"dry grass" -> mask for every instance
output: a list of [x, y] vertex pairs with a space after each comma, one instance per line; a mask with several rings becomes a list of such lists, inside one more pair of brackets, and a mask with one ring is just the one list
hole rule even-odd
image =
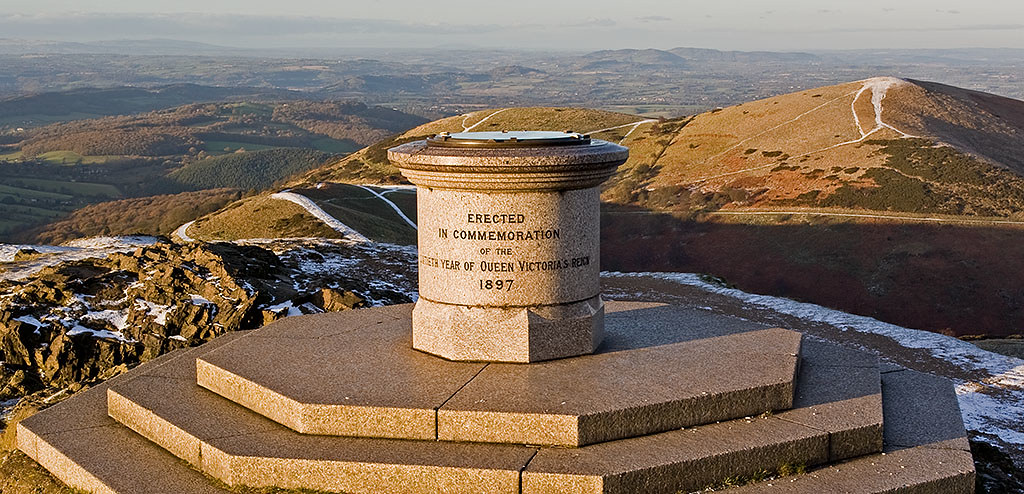
[[232, 203], [223, 209], [196, 221], [189, 230], [189, 235], [200, 240], [209, 241], [257, 238], [313, 237], [341, 238], [340, 234], [309, 214], [301, 207], [288, 201], [273, 199], [268, 196], [257, 196]]

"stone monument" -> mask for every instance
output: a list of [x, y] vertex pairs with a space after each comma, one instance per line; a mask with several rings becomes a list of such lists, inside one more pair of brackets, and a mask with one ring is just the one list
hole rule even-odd
[[603, 338], [604, 306], [599, 293], [599, 186], [628, 158], [628, 149], [575, 132], [446, 132], [429, 139], [408, 143], [389, 150], [388, 157], [417, 188], [420, 295], [413, 313], [413, 348], [454, 360], [477, 361], [533, 362], [593, 353]]
[[257, 330], [227, 334], [201, 347], [170, 353], [78, 394], [17, 424], [17, 447], [70, 486], [89, 492], [207, 494], [231, 492], [224, 485], [357, 493], [662, 494], [699, 491], [750, 482], [729, 492], [815, 494], [824, 492], [972, 494], [975, 472], [954, 389], [949, 381], [880, 362], [877, 356], [709, 310], [645, 301], [601, 301], [598, 282], [598, 187], [626, 157], [626, 149], [572, 132], [447, 133], [392, 149], [389, 154], [418, 188], [420, 295], [418, 303], [285, 318]]

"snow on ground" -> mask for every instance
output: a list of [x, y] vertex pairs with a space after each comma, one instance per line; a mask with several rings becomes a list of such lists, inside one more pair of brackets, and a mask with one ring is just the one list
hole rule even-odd
[[105, 321], [118, 330], [122, 331], [128, 327], [127, 318], [127, 311], [119, 310], [104, 310], [100, 311], [91, 311], [82, 316], [82, 319], [93, 321]]
[[292, 202], [302, 207], [309, 213], [320, 220], [333, 229], [345, 235], [346, 239], [359, 242], [370, 242], [370, 240], [354, 229], [346, 225], [326, 212], [313, 201], [306, 197], [288, 190], [271, 194], [271, 198]]
[[158, 304], [139, 298], [134, 301], [137, 308], [141, 310], [143, 309], [147, 310], [147, 315], [155, 317], [153, 323], [160, 325], [166, 325], [166, 318], [168, 314], [174, 308], [171, 306]]
[[[129, 252], [141, 246], [153, 245], [158, 240], [154, 237], [144, 236], [126, 236], [122, 237], [97, 237], [75, 240], [60, 246], [0, 244], [0, 262], [12, 264], [0, 268], [0, 280], [19, 280], [28, 277], [46, 267], [55, 265], [67, 261], [80, 260], [90, 258], [103, 258], [114, 252]], [[14, 256], [21, 249], [31, 249], [43, 255], [31, 260], [14, 262]]]
[[855, 315], [809, 303], [799, 302], [781, 297], [753, 294], [709, 282], [706, 277], [691, 273], [628, 273], [606, 272], [601, 275], [607, 278], [644, 278], [669, 281], [728, 297], [747, 305], [788, 315], [809, 322], [826, 324], [845, 332], [878, 335], [889, 339], [907, 350], [923, 350], [936, 359], [953, 364], [959, 372], [946, 376], [954, 381], [966, 429], [1018, 447], [1024, 446], [1024, 360], [986, 351], [968, 342], [936, 333], [911, 329], [883, 322], [870, 317]]

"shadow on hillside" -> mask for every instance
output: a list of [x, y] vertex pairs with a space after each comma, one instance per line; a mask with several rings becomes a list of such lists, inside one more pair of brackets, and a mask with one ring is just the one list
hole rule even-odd
[[734, 224], [692, 221], [639, 208], [606, 205], [602, 211], [602, 269], [610, 271], [666, 271], [707, 273], [720, 277], [744, 291], [792, 298], [872, 317], [903, 326], [958, 335], [980, 335], [1001, 336], [1020, 333], [1024, 326], [1024, 229], [926, 224], [808, 222], [779, 225]]

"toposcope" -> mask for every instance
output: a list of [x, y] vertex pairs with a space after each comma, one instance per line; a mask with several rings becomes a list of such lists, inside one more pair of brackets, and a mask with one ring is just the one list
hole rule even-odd
[[604, 310], [599, 284], [599, 188], [629, 156], [626, 148], [574, 132], [520, 131], [445, 133], [390, 149], [387, 156], [417, 188], [419, 267], [419, 297], [413, 312], [413, 347], [454, 361], [532, 362], [593, 353], [603, 338]]

